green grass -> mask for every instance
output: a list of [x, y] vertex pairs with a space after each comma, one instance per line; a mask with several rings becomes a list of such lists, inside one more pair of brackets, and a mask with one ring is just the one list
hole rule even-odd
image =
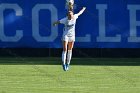
[[[61, 65], [60, 66], [61, 60], [57, 58], [1, 58], [0, 61], [0, 93], [140, 93], [140, 66], [134, 66], [130, 66], [130, 63], [134, 62], [134, 65], [140, 61], [140, 59], [109, 59], [97, 59], [99, 58], [93, 59], [73, 59], [72, 64], [69, 71], [63, 71]], [[117, 65], [112, 65], [106, 64], [106, 62], [110, 63], [113, 61]], [[119, 66], [122, 64], [123, 62], [123, 66]]]

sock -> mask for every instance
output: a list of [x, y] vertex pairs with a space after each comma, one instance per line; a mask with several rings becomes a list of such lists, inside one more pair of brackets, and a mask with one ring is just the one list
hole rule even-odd
[[72, 55], [72, 50], [68, 50], [67, 59], [67, 64], [70, 64], [71, 59]]
[[62, 61], [64, 65], [66, 62], [66, 53], [68, 52], [64, 51], [62, 53]]

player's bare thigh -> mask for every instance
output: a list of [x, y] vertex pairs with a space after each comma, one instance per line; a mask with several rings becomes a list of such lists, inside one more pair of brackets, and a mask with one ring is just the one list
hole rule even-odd
[[67, 41], [62, 41], [63, 47], [63, 51], [67, 51], [67, 47], [68, 43]]
[[72, 50], [74, 44], [75, 38], [76, 37], [70, 37], [64, 36], [62, 40], [63, 47], [63, 51], [67, 51], [67, 46], [68, 48], [68, 50]]
[[74, 41], [70, 42], [68, 42], [68, 50], [72, 50], [74, 45]]

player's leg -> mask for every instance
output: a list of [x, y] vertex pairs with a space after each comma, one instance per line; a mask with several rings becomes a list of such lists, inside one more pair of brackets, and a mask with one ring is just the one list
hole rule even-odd
[[72, 51], [74, 43], [74, 41], [70, 42], [68, 42], [68, 47], [67, 60], [67, 66], [66, 70], [70, 69], [69, 68], [70, 63], [72, 56]]
[[66, 41], [62, 41], [63, 47], [62, 58], [63, 66], [63, 70], [66, 70], [66, 58], [67, 50], [67, 46], [68, 42]]

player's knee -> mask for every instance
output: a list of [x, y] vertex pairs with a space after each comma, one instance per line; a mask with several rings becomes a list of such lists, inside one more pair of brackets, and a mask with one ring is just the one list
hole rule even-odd
[[73, 48], [74, 47], [69, 47], [68, 50], [72, 50]]
[[67, 48], [63, 48], [63, 51], [67, 51]]
[[72, 49], [68, 49], [68, 53], [70, 51], [72, 51]]

